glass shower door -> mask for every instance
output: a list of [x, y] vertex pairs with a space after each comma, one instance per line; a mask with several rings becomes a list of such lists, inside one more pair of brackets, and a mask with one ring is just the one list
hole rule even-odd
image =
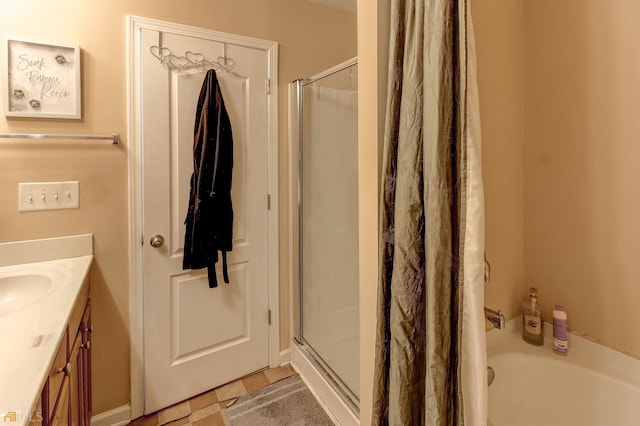
[[300, 162], [300, 229], [300, 331], [301, 339], [341, 388], [357, 404], [359, 396], [359, 312], [358, 277], [357, 109], [357, 63], [352, 63], [318, 78], [302, 83], [301, 107]]

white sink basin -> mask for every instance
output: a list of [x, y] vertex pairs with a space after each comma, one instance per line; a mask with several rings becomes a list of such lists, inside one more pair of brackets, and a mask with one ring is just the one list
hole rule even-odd
[[50, 277], [40, 274], [31, 273], [9, 276], [0, 276], [0, 316], [13, 312], [37, 300], [48, 293], [52, 287], [53, 283]]
[[0, 268], [0, 317], [15, 312], [33, 304], [48, 295], [65, 282], [65, 269], [59, 265], [54, 265], [49, 263], [39, 267], [34, 267], [33, 264], [29, 265], [19, 265], [11, 267]]

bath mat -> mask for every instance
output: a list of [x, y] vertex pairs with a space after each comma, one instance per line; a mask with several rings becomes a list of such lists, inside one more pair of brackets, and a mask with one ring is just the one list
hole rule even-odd
[[238, 398], [236, 402], [226, 409], [230, 426], [294, 426], [312, 425], [323, 426], [334, 426], [334, 424], [314, 397], [301, 379], [299, 374], [279, 381], [250, 394]]

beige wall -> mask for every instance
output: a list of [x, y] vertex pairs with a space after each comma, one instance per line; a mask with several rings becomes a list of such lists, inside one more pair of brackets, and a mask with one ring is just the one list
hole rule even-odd
[[478, 80], [482, 115], [483, 161], [486, 204], [486, 236], [487, 254], [492, 264], [492, 283], [485, 289], [486, 306], [503, 309], [508, 319], [518, 316], [529, 285], [538, 287], [546, 318], [550, 322], [553, 303], [565, 304], [569, 315], [570, 329], [587, 334], [617, 349], [640, 358], [640, 340], [633, 331], [640, 326], [640, 321], [633, 313], [640, 296], [640, 289], [637, 285], [640, 229], [634, 220], [640, 216], [640, 202], [633, 196], [640, 170], [635, 163], [640, 156], [640, 128], [636, 126], [640, 95], [640, 55], [638, 51], [640, 3], [595, 0], [558, 2], [547, 0], [541, 1], [476, 0], [472, 3], [478, 54]]
[[504, 310], [508, 319], [519, 315], [528, 286], [537, 286], [548, 322], [554, 302], [564, 304], [568, 310], [571, 330], [588, 334], [617, 349], [640, 358], [640, 340], [634, 332], [640, 322], [633, 314], [640, 290], [637, 285], [640, 227], [633, 221], [640, 216], [640, 202], [633, 196], [640, 170], [635, 163], [640, 156], [640, 128], [636, 125], [640, 94], [640, 57], [638, 51], [640, 3], [592, 0], [584, 2], [474, 0], [473, 9], [478, 55], [478, 81], [481, 105], [486, 212], [487, 253], [492, 265], [492, 282], [486, 289], [486, 305]]
[[524, 235], [523, 128], [524, 124], [522, 76], [523, 68], [523, 5], [521, 0], [472, 0], [472, 13], [476, 38], [478, 83], [482, 132], [482, 160], [485, 195], [486, 239], [486, 255], [492, 266], [491, 282], [485, 289], [485, 305], [494, 309], [501, 309], [507, 318], [512, 318], [519, 314], [519, 307], [523, 297], [524, 273]]
[[640, 39], [640, 1], [581, 0], [577, 1], [525, 0], [525, 162], [525, 271], [528, 285], [536, 286], [548, 321], [554, 303], [564, 304], [568, 313], [570, 329], [588, 334], [617, 349], [640, 358], [640, 318], [637, 314], [640, 295], [638, 280], [640, 273], [640, 200], [638, 193], [640, 178], [640, 51], [638, 43]]
[[[79, 43], [82, 49], [83, 81], [83, 119], [79, 121], [19, 119], [7, 119], [0, 115], [0, 132], [71, 133], [108, 134], [116, 132], [126, 135], [126, 14], [136, 15], [279, 42], [280, 102], [280, 201], [281, 349], [289, 346], [289, 291], [287, 253], [287, 146], [286, 83], [298, 77], [309, 76], [356, 55], [356, 15], [300, 0], [193, 0], [180, 2], [165, 0], [97, 0], [90, 2], [75, 0], [38, 1], [34, 0], [13, 1], [1, 0], [0, 34], [59, 43]], [[94, 233], [95, 264], [91, 272], [95, 333], [93, 351], [94, 414], [126, 404], [129, 400], [128, 245], [127, 141], [116, 148], [108, 143], [72, 142], [20, 142], [0, 140], [0, 242], [85, 233]], [[75, 210], [17, 213], [17, 185], [19, 181], [79, 180], [81, 184], [81, 209]]]

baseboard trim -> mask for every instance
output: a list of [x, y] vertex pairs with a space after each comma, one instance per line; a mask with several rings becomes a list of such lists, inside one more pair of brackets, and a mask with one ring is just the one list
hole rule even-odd
[[131, 420], [131, 408], [129, 404], [92, 416], [91, 421], [91, 426], [120, 426], [127, 425]]

